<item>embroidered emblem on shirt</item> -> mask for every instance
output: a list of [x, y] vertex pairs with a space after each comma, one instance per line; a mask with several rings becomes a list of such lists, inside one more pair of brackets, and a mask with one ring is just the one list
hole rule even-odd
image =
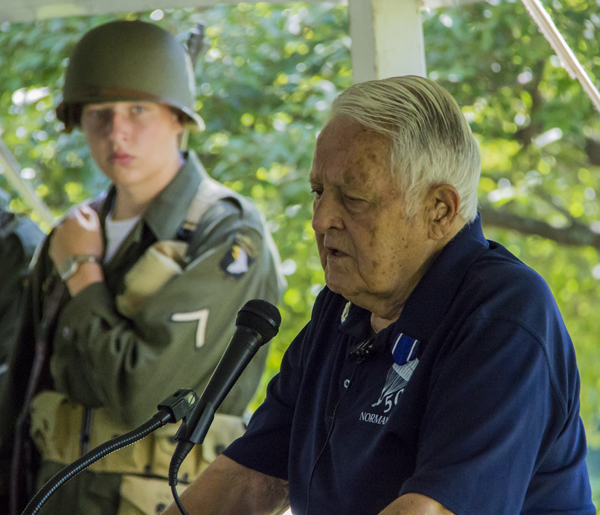
[[225, 273], [227, 275], [235, 279], [241, 279], [248, 270], [250, 266], [254, 261], [254, 252], [250, 241], [246, 238], [238, 236], [235, 243], [223, 258], [220, 263], [220, 267]]
[[416, 357], [419, 341], [400, 333], [392, 349], [392, 354], [394, 358], [394, 362], [387, 374], [385, 383], [378, 401], [371, 406], [375, 407], [384, 404], [385, 408], [383, 413], [388, 413], [398, 402], [399, 397], [403, 392], [419, 362]]

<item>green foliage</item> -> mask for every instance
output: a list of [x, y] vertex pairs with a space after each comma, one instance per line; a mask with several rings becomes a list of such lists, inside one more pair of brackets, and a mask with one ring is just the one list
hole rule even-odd
[[[596, 196], [600, 186], [600, 162], [594, 152], [600, 139], [600, 118], [578, 82], [571, 79], [520, 2], [490, 2], [437, 11], [423, 17], [429, 76], [440, 81], [458, 100], [481, 144], [483, 178], [480, 185], [480, 201], [523, 216], [546, 222], [555, 227], [565, 227], [575, 220], [598, 232], [598, 204]], [[597, 345], [600, 323], [596, 314], [600, 308], [600, 270], [597, 251], [590, 248], [565, 248], [552, 241], [505, 231], [487, 229], [486, 235], [501, 242], [546, 279], [555, 295], [575, 344], [582, 381], [581, 408], [591, 445], [600, 446], [598, 429], [600, 409], [598, 372], [600, 361]], [[600, 20], [595, 2], [568, 0], [552, 3], [551, 16], [584, 67], [594, 77], [600, 67], [598, 35]]]
[[[281, 304], [283, 319], [281, 332], [273, 343], [263, 385], [277, 370], [283, 351], [309, 318], [312, 301], [324, 282], [310, 225], [312, 199], [307, 181], [315, 138], [334, 96], [352, 83], [346, 7], [327, 4], [291, 4], [281, 6], [263, 3], [201, 9], [165, 10], [158, 24], [182, 36], [199, 21], [206, 22], [208, 50], [197, 66], [197, 107], [207, 126], [206, 132], [191, 135], [190, 142], [214, 177], [254, 200], [267, 218], [287, 271], [288, 289]], [[423, 13], [428, 75], [450, 90], [461, 105], [480, 142], [483, 161], [483, 176], [480, 186], [480, 202], [562, 228], [575, 220], [599, 232], [597, 193], [600, 187], [600, 118], [579, 84], [570, 78], [520, 2], [496, 0]], [[106, 184], [92, 162], [81, 134], [63, 135], [52, 109], [59, 102], [63, 71], [74, 44], [86, 30], [115, 17], [53, 19], [29, 24], [0, 24], [0, 120], [2, 136], [23, 167], [34, 169], [34, 186], [57, 215], [73, 204], [100, 191]], [[582, 412], [591, 445], [600, 446], [599, 422], [600, 358], [596, 342], [600, 329], [600, 267], [597, 250], [588, 247], [566, 248], [552, 241], [499, 229], [485, 228], [488, 237], [499, 241], [545, 277], [553, 291], [576, 346], [582, 381]], [[600, 73], [600, 18], [593, 0], [553, 0], [550, 14], [592, 79]], [[127, 16], [150, 20], [150, 12]], [[13, 206], [26, 211], [26, 206], [15, 200]], [[9, 188], [1, 175], [0, 186]]]
[[[451, 91], [461, 106], [480, 142], [482, 154], [482, 179], [480, 185], [480, 202], [526, 217], [546, 222], [555, 227], [567, 227], [575, 220], [597, 233], [600, 228], [597, 194], [600, 190], [600, 160], [596, 154], [600, 140], [600, 118], [578, 82], [571, 79], [521, 3], [495, 1], [435, 11], [423, 16], [428, 73]], [[600, 331], [600, 268], [597, 250], [587, 247], [564, 247], [553, 241], [498, 229], [486, 228], [486, 236], [500, 242], [544, 277], [552, 289], [575, 345], [581, 378], [581, 411], [591, 448], [600, 446], [599, 420], [600, 410], [600, 357], [596, 338]], [[595, 1], [562, 0], [552, 2], [549, 12], [561, 33], [593, 80], [600, 74], [599, 43], [600, 19]], [[588, 459], [593, 476], [600, 475], [596, 450]], [[593, 478], [594, 491], [600, 502], [600, 483]]]
[[[188, 31], [201, 21], [206, 24], [207, 49], [197, 64], [197, 109], [207, 124], [206, 132], [190, 134], [189, 147], [197, 151], [212, 176], [253, 200], [264, 214], [278, 246], [287, 276], [288, 288], [281, 304], [283, 323], [279, 334], [273, 342], [262, 389], [257, 398], [261, 400], [267, 380], [277, 372], [284, 350], [308, 319], [314, 298], [324, 283], [310, 222], [312, 199], [308, 179], [316, 135], [323, 123], [326, 110], [336, 95], [352, 83], [346, 7], [326, 4], [280, 6], [239, 4], [235, 7], [218, 7], [210, 9], [165, 10], [158, 24], [185, 40]], [[53, 109], [59, 102], [63, 73], [73, 46], [86, 30], [116, 17], [101, 17], [56, 19], [25, 24], [0, 24], [0, 43], [6, 50], [0, 56], [0, 118], [3, 138], [23, 168], [27, 168], [38, 193], [58, 216], [75, 203], [101, 192], [107, 183], [93, 163], [81, 132], [61, 134], [62, 124], [56, 120]], [[151, 21], [150, 12], [120, 16]], [[15, 198], [13, 209], [29, 211], [22, 202]], [[9, 189], [4, 177], [0, 176], [0, 186]]]

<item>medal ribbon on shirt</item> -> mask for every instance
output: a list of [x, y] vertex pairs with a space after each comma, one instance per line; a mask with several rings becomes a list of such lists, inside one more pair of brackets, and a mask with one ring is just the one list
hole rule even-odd
[[419, 346], [419, 340], [410, 337], [400, 332], [391, 350], [395, 364], [401, 366], [415, 359], [417, 355]]
[[400, 332], [393, 345], [391, 350], [394, 361], [387, 374], [384, 386], [378, 401], [371, 405], [373, 408], [383, 404], [384, 407], [383, 414], [387, 415], [390, 411], [398, 402], [401, 394], [408, 383], [413, 373], [419, 362], [416, 356], [418, 351], [419, 341]]

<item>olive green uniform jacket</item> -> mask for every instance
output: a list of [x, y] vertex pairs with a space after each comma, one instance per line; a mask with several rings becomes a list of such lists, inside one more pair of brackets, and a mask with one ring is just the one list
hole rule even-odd
[[[278, 267], [279, 257], [261, 217], [252, 203], [230, 190], [206, 212], [196, 230], [191, 232], [189, 264], [154, 294], [145, 299], [141, 309], [127, 317], [118, 311], [116, 299], [124, 293], [127, 274], [155, 242], [177, 240], [182, 232], [182, 223], [202, 181], [210, 180], [194, 153], [190, 152], [184, 165], [172, 181], [157, 197], [113, 257], [104, 266], [105, 282], [91, 284], [72, 298], [65, 292], [56, 322], [50, 326], [51, 354], [37, 390], [54, 390], [65, 395], [69, 401], [90, 408], [104, 408], [116, 423], [131, 429], [145, 422], [154, 414], [158, 403], [181, 388], [192, 388], [201, 393], [234, 332], [237, 311], [249, 300], [257, 298], [276, 304], [284, 286]], [[22, 405], [34, 355], [34, 342], [39, 339], [44, 306], [58, 280], [45, 242], [33, 272], [24, 321], [16, 353], [12, 356], [9, 381], [0, 405], [0, 494], [5, 493], [16, 416]], [[267, 349], [261, 349], [234, 386], [218, 411], [241, 416], [255, 392], [264, 367]], [[70, 481], [53, 496], [59, 500], [63, 489], [77, 496], [83, 513], [97, 513], [85, 503], [86, 494], [105, 496], [120, 485], [110, 478], [109, 493], [96, 491], [98, 484], [84, 485], [86, 473]], [[108, 193], [99, 210], [102, 225], [110, 209], [115, 194], [114, 187]], [[80, 434], [73, 434], [74, 445], [79, 445]], [[151, 476], [156, 474], [149, 463], [146, 472]], [[71, 505], [69, 513], [77, 513], [76, 507]], [[105, 505], [98, 513], [108, 513]]]
[[0, 392], [2, 388], [8, 367], [8, 357], [16, 336], [22, 308], [25, 286], [29, 273], [29, 266], [35, 251], [44, 238], [44, 234], [33, 221], [6, 210], [0, 199], [0, 358]]

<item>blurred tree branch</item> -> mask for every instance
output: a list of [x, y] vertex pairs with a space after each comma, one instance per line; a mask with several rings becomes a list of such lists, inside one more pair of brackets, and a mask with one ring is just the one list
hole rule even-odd
[[544, 102], [539, 88], [544, 76], [545, 60], [539, 59], [532, 68], [532, 79], [523, 89], [529, 92], [532, 102], [529, 110], [530, 122], [527, 126], [517, 131], [515, 137], [526, 148], [530, 146], [535, 136], [541, 132], [542, 124], [540, 113], [540, 109]]
[[514, 214], [502, 209], [493, 208], [488, 204], [482, 204], [478, 207], [482, 217], [482, 224], [503, 229], [514, 230], [527, 235], [537, 235], [554, 241], [561, 245], [576, 246], [591, 246], [600, 251], [600, 234], [595, 233], [591, 228], [581, 223], [571, 220], [571, 225], [564, 227], [555, 227], [545, 222]]

